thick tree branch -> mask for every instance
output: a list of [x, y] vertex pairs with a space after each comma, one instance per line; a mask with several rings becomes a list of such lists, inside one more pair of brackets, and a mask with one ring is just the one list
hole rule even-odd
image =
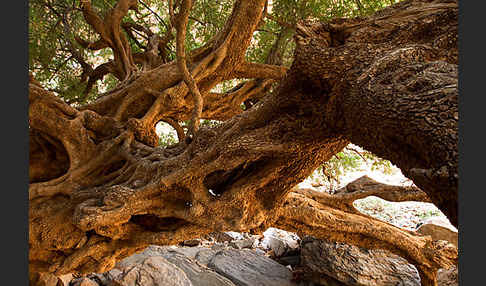
[[101, 38], [98, 42], [101, 47], [105, 43], [113, 50], [114, 58], [114, 64], [118, 73], [121, 74], [123, 79], [126, 80], [133, 72], [135, 68], [129, 44], [126, 38], [121, 31], [121, 19], [127, 14], [128, 10], [137, 10], [137, 0], [119, 0], [113, 9], [112, 8], [102, 20], [93, 9], [89, 0], [82, 0], [81, 5], [82, 11], [87, 23], [91, 25]]
[[[333, 23], [300, 25], [296, 39], [298, 45], [295, 62], [299, 63], [299, 67], [312, 89], [318, 89], [328, 94], [329, 101], [325, 114], [329, 126], [348, 138], [354, 143], [393, 163], [422, 190], [427, 193], [432, 202], [447, 215], [453, 225], [457, 225], [457, 95], [457, 3], [445, 2], [432, 3], [408, 1], [395, 5], [402, 10], [385, 9], [379, 14], [361, 22], [351, 21], [337, 25]], [[418, 169], [431, 170], [436, 176], [419, 176]], [[425, 39], [422, 33], [423, 28], [429, 32]], [[407, 45], [400, 44], [406, 37]], [[372, 22], [376, 29], [367, 25]], [[397, 25], [408, 28], [396, 29]], [[307, 61], [314, 57], [316, 61]], [[391, 94], [397, 95], [393, 100]], [[381, 35], [378, 39], [373, 35]]]
[[39, 87], [33, 84], [29, 84], [29, 126], [34, 129], [47, 134], [62, 142], [70, 157], [70, 164], [73, 166], [80, 164], [84, 157], [92, 152], [94, 145], [83, 125], [84, 117], [80, 112], [66, 104], [59, 98]]
[[191, 94], [194, 102], [194, 107], [191, 118], [191, 121], [189, 125], [188, 136], [193, 137], [199, 128], [199, 120], [202, 113], [203, 103], [203, 99], [201, 94], [194, 79], [188, 70], [185, 52], [185, 44], [186, 28], [190, 11], [192, 6], [192, 0], [181, 0], [180, 11], [178, 15], [176, 28], [177, 32], [176, 41], [176, 46], [177, 64], [183, 76], [183, 79]]
[[376, 196], [388, 201], [397, 202], [411, 201], [430, 202], [430, 200], [425, 192], [413, 186], [399, 186], [383, 184], [375, 181], [365, 175], [351, 182], [344, 187], [339, 189], [333, 194], [329, 194], [324, 192], [320, 192], [310, 189], [299, 189], [294, 191], [305, 195], [322, 204], [332, 207], [338, 208], [344, 211], [355, 213], [361, 213], [354, 208], [353, 203], [356, 200], [365, 198], [369, 196]]
[[101, 36], [103, 40], [110, 44], [111, 47], [113, 44], [110, 39], [106, 33], [105, 29], [105, 25], [103, 21], [97, 14], [93, 9], [90, 0], [82, 0], [80, 5], [83, 13], [83, 15], [87, 23], [91, 25], [96, 32]]
[[185, 134], [183, 129], [177, 121], [171, 118], [165, 118], [161, 120], [172, 126], [176, 131], [178, 138], [178, 140], [179, 142], [183, 142], [185, 138]]
[[[229, 121], [215, 130], [201, 129], [190, 146], [165, 149], [148, 147], [133, 139], [130, 125], [114, 124], [109, 129], [116, 131], [111, 138], [98, 145], [96, 151], [85, 164], [61, 177], [41, 184], [32, 184], [30, 192], [31, 260], [37, 271], [47, 271], [59, 274], [75, 271], [97, 271], [113, 266], [106, 261], [118, 260], [151, 243], [169, 243], [196, 236], [212, 230], [247, 230], [258, 227], [266, 220], [268, 212], [273, 212], [290, 188], [304, 178], [321, 163], [348, 144], [346, 140], [326, 139], [323, 133], [320, 139], [313, 137], [318, 129], [300, 128], [304, 126], [311, 126], [316, 114], [307, 114], [303, 120], [295, 120], [298, 111], [291, 107], [304, 95], [299, 94], [293, 99], [275, 96], [271, 97], [274, 104], [250, 110]], [[47, 231], [41, 227], [54, 218], [60, 220], [69, 214], [50, 207], [50, 202], [61, 205], [71, 212], [72, 224], [52, 224], [53, 230]], [[55, 248], [48, 245], [58, 233], [71, 233], [57, 242]], [[318, 113], [315, 103], [309, 99], [307, 109]], [[280, 168], [281, 164], [287, 165], [293, 162], [298, 168]], [[50, 262], [47, 269], [42, 263], [46, 257]], [[306, 158], [300, 162], [293, 161], [302, 155]], [[111, 245], [123, 247], [115, 252]], [[254, 200], [256, 204], [246, 204], [248, 199]], [[68, 257], [62, 254], [63, 249], [69, 252]], [[94, 263], [88, 256], [95, 257], [98, 262]], [[97, 138], [100, 131], [92, 128]], [[45, 207], [55, 212], [46, 214]], [[259, 180], [258, 186], [253, 184], [252, 180]], [[88, 238], [85, 233], [95, 233]], [[245, 196], [239, 194], [243, 188]], [[300, 138], [296, 144], [293, 138]], [[279, 110], [287, 110], [285, 115]], [[287, 180], [280, 179], [285, 174]], [[91, 248], [99, 249], [92, 253]], [[208, 222], [207, 217], [214, 218]]]
[[92, 43], [90, 43], [82, 39], [78, 36], [75, 35], [74, 38], [78, 44], [79, 44], [84, 48], [95, 51], [98, 50], [102, 49], [107, 48], [109, 47], [108, 43], [105, 40], [101, 39], [96, 41]]
[[274, 81], [272, 80], [252, 80], [244, 83], [237, 87], [236, 90], [231, 90], [225, 93], [210, 93], [207, 95], [202, 115], [202, 118], [224, 121], [229, 119], [238, 114], [243, 112], [241, 105], [249, 98], [260, 100], [269, 90]]
[[370, 217], [357, 214], [341, 209], [338, 204], [321, 196], [318, 201], [314, 200], [315, 196], [309, 196], [309, 192], [290, 193], [278, 215], [274, 226], [301, 234], [311, 235], [328, 240], [342, 242], [370, 249], [378, 248], [388, 250], [406, 259], [417, 267], [422, 281], [422, 285], [436, 285], [436, 273], [439, 268], [448, 268], [457, 264], [458, 252], [455, 246], [444, 241], [432, 241], [430, 237], [424, 237]]
[[282, 79], [287, 71], [287, 68], [283, 66], [266, 64], [254, 63], [244, 62], [238, 66], [234, 72], [234, 78], [254, 78], [275, 79]]
[[[263, 5], [263, 1], [257, 1], [240, 3], [238, 0], [224, 30], [205, 46], [191, 53], [190, 58], [194, 64], [191, 73], [198, 85], [205, 88], [200, 91], [202, 95], [222, 80], [230, 78], [231, 71], [238, 66], [235, 62], [242, 61], [245, 49], [249, 45], [252, 33], [260, 14], [259, 7]], [[147, 126], [151, 125], [153, 121], [170, 115], [159, 113], [185, 105], [192, 105], [191, 102], [184, 103], [187, 92], [183, 87], [174, 88], [174, 92], [166, 92], [170, 97], [165, 96], [155, 103], [152, 96], [145, 93], [144, 83], [151, 82], [153, 91], [162, 91], [183, 81], [182, 74], [178, 72], [177, 66], [172, 63], [154, 70], [149, 74], [142, 74], [134, 82], [127, 85], [125, 89], [119, 88], [100, 98], [94, 103], [87, 105], [82, 109], [89, 109], [104, 115], [111, 115], [119, 113], [119, 105], [125, 105], [122, 118], [127, 118], [135, 114], [149, 113]], [[142, 98], [148, 105], [139, 105], [121, 104], [122, 101], [134, 102], [133, 98]], [[246, 32], [233, 33], [232, 30], [241, 29]], [[164, 105], [159, 101], [165, 101]], [[125, 98], [128, 93], [130, 97]], [[150, 100], [153, 105], [149, 105]]]

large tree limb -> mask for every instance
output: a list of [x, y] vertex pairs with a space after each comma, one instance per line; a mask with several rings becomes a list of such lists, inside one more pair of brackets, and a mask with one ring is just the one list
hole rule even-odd
[[376, 196], [388, 201], [397, 202], [411, 201], [430, 202], [430, 200], [425, 192], [414, 186], [401, 186], [389, 185], [377, 182], [365, 175], [351, 182], [344, 187], [339, 189], [333, 194], [329, 194], [324, 192], [320, 192], [310, 189], [298, 189], [296, 191], [316, 201], [321, 204], [340, 209], [348, 212], [360, 214], [354, 207], [352, 203], [356, 200], [365, 198], [369, 196]]
[[[89, 0], [82, 0], [81, 5], [82, 11], [87, 23], [91, 25], [101, 38], [99, 42], [101, 47], [105, 43], [113, 50], [114, 58], [114, 63], [118, 72], [123, 75], [124, 80], [130, 76], [135, 68], [130, 47], [128, 41], [121, 31], [121, 21], [130, 9], [137, 10], [137, 0], [119, 0], [113, 9], [112, 8], [102, 20], [93, 9]], [[92, 47], [95, 45], [87, 45]]]
[[[159, 116], [176, 113], [189, 91], [175, 62], [163, 65], [119, 86], [116, 90], [92, 104], [78, 110], [56, 100], [33, 82], [30, 86], [29, 118], [32, 134], [46, 134], [35, 145], [39, 153], [53, 137], [52, 144], [72, 157], [80, 152], [72, 147], [78, 145], [90, 154], [82, 157], [61, 176], [33, 182], [29, 187], [29, 258], [31, 270], [60, 274], [74, 272], [98, 272], [108, 270], [117, 261], [152, 243], [167, 244], [199, 236], [209, 231], [257, 231], [273, 225], [373, 248], [386, 248], [400, 254], [418, 266], [424, 285], [434, 285], [434, 269], [456, 263], [457, 249], [374, 220], [364, 215], [324, 204], [325, 198], [311, 199], [302, 194], [290, 193], [297, 184], [352, 141], [381, 156], [390, 159], [415, 181], [417, 186], [452, 219], [458, 214], [439, 199], [445, 197], [454, 205], [457, 201], [456, 169], [457, 164], [456, 121], [457, 101], [456, 68], [457, 4], [416, 0], [402, 2], [368, 19], [337, 20], [327, 24], [304, 24], [298, 27], [296, 58], [279, 86], [251, 108], [213, 128], [200, 128], [191, 144], [177, 144], [169, 148], [151, 147], [147, 123]], [[199, 55], [191, 67], [191, 74], [204, 95], [221, 80], [229, 77], [244, 57], [244, 51], [261, 17], [263, 1], [237, 1], [226, 28]], [[36, 156], [36, 170], [51, 156]], [[360, 184], [372, 194], [373, 184]], [[342, 199], [352, 195], [342, 191]], [[235, 41], [239, 46], [228, 45], [229, 41]], [[244, 32], [236, 33], [236, 27], [242, 28]], [[79, 142], [89, 143], [84, 147]]]
[[422, 285], [436, 285], [437, 270], [441, 268], [449, 268], [457, 263], [457, 250], [455, 246], [444, 241], [434, 241], [429, 237], [424, 237], [370, 217], [357, 214], [342, 209], [337, 198], [330, 200], [321, 196], [318, 202], [309, 196], [308, 192], [300, 192], [288, 194], [289, 195], [278, 215], [275, 226], [284, 229], [295, 232], [301, 235], [305, 234], [328, 240], [342, 242], [370, 249], [378, 248], [388, 250], [406, 259], [417, 267], [422, 281]]
[[249, 98], [260, 100], [269, 90], [274, 81], [272, 80], [251, 80], [253, 81], [248, 81], [237, 86], [235, 90], [231, 90], [225, 93], [208, 93], [202, 115], [202, 118], [224, 121], [229, 119], [238, 114], [243, 112], [241, 105]]
[[[56, 192], [45, 187], [32, 189], [31, 202], [31, 258], [37, 270], [55, 272], [59, 274], [74, 271], [100, 271], [112, 267], [108, 259], [119, 259], [151, 243], [170, 243], [199, 235], [211, 230], [237, 229], [246, 230], [259, 227], [267, 218], [266, 213], [273, 212], [291, 186], [297, 183], [322, 162], [347, 145], [347, 141], [318, 139], [313, 136], [317, 130], [299, 127], [310, 126], [313, 119], [309, 113], [304, 121], [291, 120], [296, 116], [292, 101], [274, 96], [273, 100], [276, 105], [260, 106], [231, 120], [214, 131], [201, 129], [196, 138], [187, 148], [163, 149], [148, 147], [135, 141], [126, 141], [125, 132], [115, 138], [107, 145], [109, 157], [95, 156], [81, 171], [81, 176], [71, 173], [68, 180], [82, 179], [66, 191]], [[71, 225], [52, 225], [48, 232], [41, 226], [53, 219], [51, 214], [47, 215], [43, 208], [52, 203], [61, 205], [75, 213]], [[54, 252], [49, 244], [57, 234], [71, 232], [56, 244]], [[293, 126], [292, 136], [281, 136], [288, 127], [286, 121]], [[44, 257], [51, 261], [49, 268], [42, 268]], [[281, 164], [287, 165], [291, 162], [300, 168], [281, 168]], [[64, 217], [67, 212], [55, 212], [57, 219]], [[309, 99], [309, 110], [319, 111]], [[69, 177], [63, 177], [55, 182], [62, 185]], [[288, 112], [285, 116], [279, 112], [285, 105]], [[102, 181], [97, 170], [106, 172]], [[66, 249], [68, 256], [61, 255], [60, 249]], [[303, 154], [307, 160], [295, 162]], [[284, 173], [289, 175], [287, 180], [280, 180]], [[88, 256], [95, 257], [98, 262], [94, 264]], [[126, 146], [119, 149], [113, 148], [116, 144]], [[296, 145], [295, 136], [301, 139]], [[93, 183], [98, 187], [87, 187]], [[209, 190], [217, 194], [213, 196]], [[259, 183], [254, 185], [256, 179]]]
[[82, 113], [64, 103], [61, 99], [46, 91], [40, 87], [33, 84], [29, 84], [29, 126], [34, 129], [44, 133], [62, 142], [69, 156], [71, 166], [76, 166], [82, 162], [87, 155], [89, 156], [93, 150], [94, 144], [91, 139], [88, 131], [85, 127], [85, 113]]
[[172, 126], [176, 132], [178, 139], [179, 142], [183, 142], [185, 138], [185, 134], [183, 129], [179, 123], [175, 120], [171, 118], [165, 118], [161, 120]]
[[[218, 83], [224, 79], [232, 78], [230, 75], [234, 69], [238, 66], [235, 62], [242, 62], [245, 49], [249, 45], [253, 30], [254, 30], [260, 17], [261, 11], [258, 7], [263, 6], [263, 1], [253, 1], [241, 3], [237, 1], [225, 28], [210, 43], [188, 55], [195, 66], [191, 73], [195, 77], [199, 74], [197, 81], [199, 86], [206, 86], [207, 92]], [[154, 100], [151, 95], [146, 95], [144, 85], [150, 81], [152, 90], [157, 91], [161, 91], [176, 85], [183, 80], [182, 73], [179, 72], [175, 63], [170, 63], [159, 67], [149, 73], [143, 74], [123, 88], [116, 89], [96, 101], [96, 102], [86, 105], [83, 109], [89, 109], [104, 115], [112, 115], [116, 114], [122, 101], [124, 101], [127, 94], [132, 97], [145, 98], [141, 101], [147, 102], [147, 105], [133, 105], [129, 108], [134, 111], [125, 111], [124, 119], [137, 114], [147, 112]], [[181, 92], [177, 97], [171, 96], [175, 101], [171, 103], [167, 103], [169, 108], [163, 110], [178, 108], [181, 98], [188, 92]], [[216, 58], [219, 60], [212, 63], [212, 68], [208, 69], [208, 64]], [[230, 31], [241, 29], [242, 32], [234, 33]], [[164, 117], [164, 114], [158, 114], [154, 117]], [[155, 110], [162, 110], [155, 106]], [[221, 54], [216, 57], [215, 54]], [[231, 46], [227, 44], [231, 42]], [[211, 77], [207, 76], [211, 73]]]
[[[302, 25], [298, 27], [297, 42], [298, 46], [294, 68], [309, 80], [309, 90], [316, 89], [326, 93], [329, 99], [325, 114], [329, 126], [355, 143], [390, 161], [399, 167], [406, 176], [413, 180], [448, 217], [453, 225], [457, 226], [457, 123], [458, 119], [457, 94], [457, 4], [449, 1], [404, 1], [394, 6], [400, 10], [386, 9], [365, 21], [357, 23], [351, 20], [347, 23], [336, 25], [332, 23]], [[373, 28], [365, 23], [373, 22]], [[308, 62], [307, 58], [316, 58]], [[399, 44], [405, 40], [407, 44]]]
[[89, 41], [84, 40], [78, 36], [75, 35], [74, 38], [78, 44], [80, 44], [83, 48], [96, 51], [97, 50], [99, 50], [110, 47], [109, 46], [108, 44], [104, 39], [100, 39], [92, 43], [88, 42]]
[[235, 69], [234, 74], [235, 78], [254, 78], [277, 79], [282, 79], [286, 72], [287, 68], [283, 66], [279, 65], [274, 65], [255, 63], [244, 62]]
[[190, 11], [192, 6], [192, 0], [181, 0], [180, 11], [178, 14], [176, 29], [177, 30], [176, 43], [177, 64], [183, 76], [183, 79], [189, 90], [194, 102], [194, 106], [188, 130], [188, 136], [193, 137], [199, 128], [199, 120], [201, 116], [203, 107], [203, 99], [201, 94], [194, 79], [188, 70], [185, 53], [185, 44], [186, 28]]

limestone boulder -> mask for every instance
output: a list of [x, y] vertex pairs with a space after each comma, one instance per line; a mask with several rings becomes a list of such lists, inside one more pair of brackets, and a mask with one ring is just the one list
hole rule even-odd
[[369, 250], [341, 243], [320, 240], [310, 237], [306, 237], [302, 240], [301, 247], [301, 265], [309, 278], [315, 282], [320, 284], [331, 279], [336, 280], [345, 285], [362, 286], [362, 285], [377, 286], [389, 286], [393, 285], [410, 286], [420, 286], [420, 277], [415, 267], [402, 258], [387, 251], [381, 250]]

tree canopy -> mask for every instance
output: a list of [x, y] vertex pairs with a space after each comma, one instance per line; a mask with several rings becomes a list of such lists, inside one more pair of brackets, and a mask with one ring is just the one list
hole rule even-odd
[[[106, 46], [87, 45], [99, 41], [99, 35], [85, 20], [79, 4], [83, 1], [59, 0], [35, 0], [29, 2], [29, 69], [37, 80], [68, 102], [81, 104], [95, 100], [101, 94], [115, 87], [119, 80], [116, 76], [102, 68], [104, 64], [113, 59], [113, 50]], [[329, 1], [313, 0], [311, 1], [270, 1], [267, 5], [269, 13], [254, 34], [252, 41], [246, 52], [246, 59], [251, 62], [265, 63], [272, 48], [276, 43], [281, 58], [278, 63], [290, 67], [294, 45], [292, 38], [298, 21], [309, 19], [323, 21], [339, 17], [364, 16], [394, 3], [394, 0], [355, 0]], [[168, 1], [145, 0], [139, 1], [136, 12], [130, 9], [121, 21], [122, 31], [129, 43], [131, 51], [136, 55], [147, 51], [150, 37], [155, 35], [168, 38], [159, 48], [159, 53], [164, 57], [163, 62], [170, 62], [176, 58], [175, 31], [167, 32], [170, 26]], [[232, 11], [233, 1], [195, 1], [194, 6], [189, 14], [185, 42], [186, 50], [190, 51], [201, 47], [221, 30]], [[116, 0], [91, 1], [92, 8], [100, 15], [104, 15], [117, 4]], [[223, 86], [227, 90], [233, 87], [230, 82]], [[97, 67], [99, 72], [90, 75]]]

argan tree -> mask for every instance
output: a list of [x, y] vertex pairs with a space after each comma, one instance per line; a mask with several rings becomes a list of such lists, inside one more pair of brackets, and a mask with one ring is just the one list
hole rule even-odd
[[[257, 233], [271, 226], [364, 247], [386, 249], [405, 258], [417, 267], [423, 285], [436, 285], [436, 270], [457, 264], [457, 249], [450, 244], [404, 230], [361, 213], [352, 206], [354, 200], [373, 195], [392, 201], [415, 200], [433, 202], [457, 227], [458, 159], [457, 147], [458, 97], [457, 73], [458, 57], [457, 47], [458, 3], [448, 0], [367, 1], [266, 1], [262, 0], [208, 1], [175, 0], [168, 1], [107, 0], [103, 1], [31, 0], [30, 4], [29, 161], [29, 267], [31, 272], [48, 272], [53, 274], [103, 272], [112, 268], [117, 261], [151, 244], [168, 245], [215, 231], [249, 231]], [[412, 188], [384, 185], [363, 177], [332, 195], [294, 187], [351, 142], [395, 163], [415, 184]], [[177, 130], [178, 143], [159, 147], [155, 126], [162, 120]], [[218, 121], [211, 125], [200, 124], [203, 119]]]

